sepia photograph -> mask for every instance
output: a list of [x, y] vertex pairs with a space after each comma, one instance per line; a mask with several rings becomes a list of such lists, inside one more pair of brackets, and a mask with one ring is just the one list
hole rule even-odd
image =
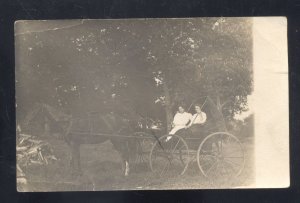
[[[287, 39], [281, 37], [286, 35], [286, 20], [278, 18], [223, 17], [201, 18], [113, 19], [44, 20], [21, 20], [15, 22], [15, 60], [17, 188], [18, 192], [69, 191], [209, 189], [231, 188], [288, 187], [289, 182], [288, 143], [288, 105], [287, 74], [282, 74], [282, 70], [287, 72]], [[271, 60], [264, 54], [271, 54], [273, 50], [282, 50], [277, 56]], [[283, 80], [271, 80], [268, 74], [273, 71], [272, 77], [279, 77]], [[273, 63], [284, 69], [272, 71]], [[280, 125], [275, 125], [272, 121], [276, 118], [280, 118]], [[273, 150], [277, 152], [277, 161], [273, 157]], [[271, 30], [269, 37], [262, 37]], [[270, 126], [277, 126], [270, 131]]]

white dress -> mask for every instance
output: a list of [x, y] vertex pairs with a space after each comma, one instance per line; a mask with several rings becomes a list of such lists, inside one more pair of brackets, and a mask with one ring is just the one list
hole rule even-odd
[[192, 117], [192, 114], [186, 112], [182, 113], [179, 113], [179, 112], [174, 116], [173, 123], [174, 127], [173, 128], [169, 133], [170, 135], [174, 134], [179, 130], [185, 128], [188, 122], [191, 121]]
[[202, 124], [206, 122], [207, 117], [206, 113], [202, 112], [201, 113], [197, 113], [193, 115], [191, 121], [191, 125], [194, 124]]

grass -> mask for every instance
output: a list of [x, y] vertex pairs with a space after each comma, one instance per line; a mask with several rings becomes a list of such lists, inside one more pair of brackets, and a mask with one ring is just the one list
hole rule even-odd
[[201, 175], [196, 162], [192, 162], [184, 175], [180, 176], [165, 178], [158, 177], [151, 172], [147, 163], [136, 165], [131, 164], [131, 174], [127, 177], [123, 177], [119, 154], [113, 148], [112, 144], [108, 142], [92, 145], [81, 145], [81, 160], [83, 176], [76, 176], [72, 175], [72, 169], [69, 165], [70, 152], [67, 144], [60, 140], [54, 139], [48, 139], [53, 147], [55, 155], [59, 160], [46, 166], [30, 166], [26, 168], [25, 172], [28, 182], [26, 186], [26, 191], [81, 191], [116, 190], [167, 189], [197, 189], [218, 188], [241, 187], [248, 187], [254, 183], [253, 144], [253, 140], [244, 140], [243, 143], [245, 149], [246, 161], [245, 167], [241, 175], [235, 179], [228, 180], [224, 183], [216, 181], [210, 181]]

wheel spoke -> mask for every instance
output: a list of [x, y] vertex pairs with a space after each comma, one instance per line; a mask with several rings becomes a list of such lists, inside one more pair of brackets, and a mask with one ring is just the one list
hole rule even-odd
[[167, 135], [160, 138], [152, 147], [150, 153], [150, 167], [152, 171], [161, 176], [170, 175], [175, 173], [178, 175], [183, 174], [187, 168], [189, 162], [188, 157], [189, 153], [188, 148], [185, 141], [179, 136], [173, 135], [171, 139], [167, 141], [165, 141], [169, 135]]
[[185, 148], [187, 147], [183, 144], [182, 146], [177, 149], [180, 150], [183, 148]]
[[233, 166], [231, 166], [233, 165], [225, 161], [222, 162], [225, 164], [227, 164], [233, 173], [237, 172], [239, 170], [235, 170]]
[[198, 166], [200, 170], [204, 175], [210, 179], [218, 177], [223, 178], [231, 177], [236, 174], [240, 173], [243, 169], [245, 158], [242, 145], [237, 138], [229, 133], [225, 132], [216, 132], [209, 135], [203, 140], [198, 149], [197, 154], [197, 158]]
[[[242, 151], [240, 147], [239, 147], [235, 149], [231, 146], [228, 146], [228, 149], [230, 149], [230, 153], [232, 154], [236, 154], [237, 152], [241, 152]], [[227, 153], [228, 153], [228, 152], [227, 151]]]
[[206, 175], [207, 175], [211, 172], [212, 168], [214, 168], [217, 164], [218, 166], [218, 161], [216, 162], [207, 170]]
[[171, 153], [173, 153], [176, 149], [177, 146], [180, 141], [180, 140], [179, 138], [176, 144]]
[[[235, 172], [235, 171], [231, 165], [229, 165], [231, 169], [232, 172], [230, 172], [228, 168], [225, 166], [226, 162], [222, 161], [220, 162], [222, 162], [222, 166], [224, 170], [224, 172], [228, 175], [226, 176], [230, 176], [231, 173]], [[224, 176], [225, 178], [225, 175]]]
[[224, 162], [225, 162], [232, 165], [233, 166], [234, 165], [240, 167], [241, 165], [237, 163], [233, 162], [229, 160], [224, 160]]
[[165, 159], [169, 160], [168, 154], [167, 153], [169, 152], [163, 151], [159, 153], [156, 153], [156, 155]]
[[158, 143], [162, 150], [166, 150], [165, 149], [163, 146], [162, 142], [159, 140], [158, 139]]
[[166, 168], [169, 167], [170, 163], [170, 161], [168, 161], [164, 166], [163, 170], [161, 171], [160, 176], [162, 176]]
[[223, 163], [221, 160], [220, 164], [222, 169], [221, 173], [222, 177], [225, 177], [226, 172], [227, 173]]
[[204, 152], [199, 155], [205, 157], [206, 156], [210, 156], [216, 158], [218, 153], [216, 152], [218, 151], [209, 152], [205, 151], [201, 151]]
[[242, 156], [237, 156], [239, 157], [231, 156], [223, 156], [223, 158], [245, 158]]
[[202, 165], [201, 165], [204, 169], [205, 166], [212, 165], [212, 163], [210, 163], [214, 160], [208, 160], [210, 161], [206, 161], [206, 163]]
[[181, 161], [181, 158], [176, 156], [175, 157], [174, 155], [173, 160], [177, 160]]

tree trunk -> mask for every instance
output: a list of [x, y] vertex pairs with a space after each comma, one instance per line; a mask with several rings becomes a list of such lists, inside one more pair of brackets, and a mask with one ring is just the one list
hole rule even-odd
[[169, 132], [171, 130], [172, 126], [173, 116], [172, 112], [172, 108], [170, 94], [169, 89], [166, 83], [164, 81], [163, 85], [163, 89], [165, 97], [165, 109], [167, 125], [167, 132]]

